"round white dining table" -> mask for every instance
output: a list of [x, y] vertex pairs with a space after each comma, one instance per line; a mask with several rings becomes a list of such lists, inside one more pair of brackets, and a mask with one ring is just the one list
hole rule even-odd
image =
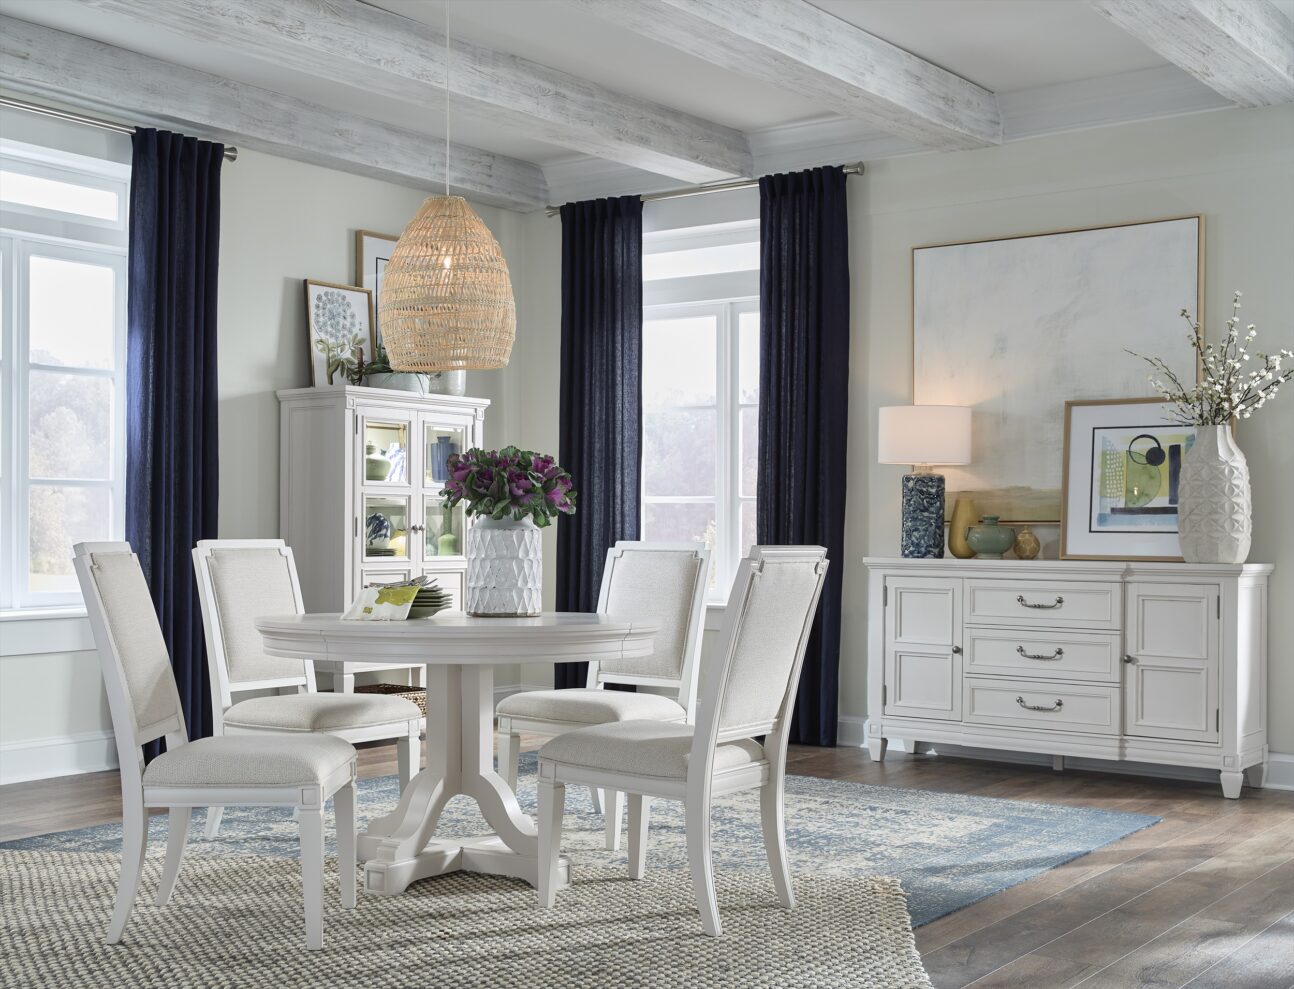
[[[427, 670], [426, 750], [423, 769], [408, 783], [394, 812], [371, 821], [357, 842], [367, 891], [396, 896], [417, 880], [460, 870], [512, 876], [538, 884], [538, 840], [534, 822], [521, 811], [513, 791], [493, 767], [494, 667], [499, 664], [601, 661], [651, 655], [658, 625], [624, 616], [584, 613], [546, 613], [532, 618], [479, 618], [460, 612], [444, 612], [429, 618], [387, 622], [343, 620], [336, 614], [269, 616], [255, 620], [267, 654], [313, 661], [357, 660], [425, 663]], [[437, 822], [448, 799], [462, 793], [474, 799], [493, 833], [465, 839], [434, 838]], [[559, 882], [569, 882], [569, 862], [562, 858]]]

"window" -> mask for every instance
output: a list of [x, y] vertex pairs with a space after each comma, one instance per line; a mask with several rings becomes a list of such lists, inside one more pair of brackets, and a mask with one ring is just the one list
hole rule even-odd
[[3, 321], [3, 346], [0, 350], [0, 517], [0, 610], [79, 605], [80, 596], [71, 562], [73, 543], [123, 537], [124, 475], [127, 167], [10, 142], [0, 142], [0, 317]]
[[[708, 595], [712, 603], [725, 602], [739, 561], [755, 541], [759, 382], [758, 227], [744, 224], [729, 233], [732, 243], [714, 243], [715, 231], [644, 238], [643, 411], [642, 539], [661, 541], [702, 540], [713, 553]], [[744, 290], [749, 294], [721, 299], [714, 295]], [[721, 267], [710, 262], [719, 255], [729, 262]], [[697, 262], [680, 266], [680, 259]]]

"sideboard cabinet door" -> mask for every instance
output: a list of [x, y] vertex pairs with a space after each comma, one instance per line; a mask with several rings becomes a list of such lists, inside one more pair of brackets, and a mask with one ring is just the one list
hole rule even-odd
[[1126, 585], [1125, 735], [1151, 738], [1214, 741], [1219, 739], [1220, 633], [1218, 615], [1219, 588], [1214, 585], [1133, 582]]
[[961, 626], [962, 580], [947, 578], [891, 577], [886, 579], [885, 632], [885, 714], [957, 721], [961, 720], [961, 657], [958, 639]]

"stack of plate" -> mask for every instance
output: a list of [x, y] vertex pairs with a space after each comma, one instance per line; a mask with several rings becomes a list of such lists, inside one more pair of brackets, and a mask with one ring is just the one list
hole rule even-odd
[[410, 607], [408, 618], [423, 618], [431, 616], [450, 607], [452, 602], [448, 594], [434, 583], [420, 587], [413, 603]]

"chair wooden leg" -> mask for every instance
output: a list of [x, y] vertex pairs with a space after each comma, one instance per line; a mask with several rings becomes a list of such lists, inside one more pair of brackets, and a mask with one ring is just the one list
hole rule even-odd
[[520, 735], [508, 730], [499, 732], [497, 739], [497, 748], [498, 770], [512, 790], [516, 791], [519, 767], [520, 749]]
[[686, 839], [689, 865], [696, 900], [704, 930], [707, 935], [718, 937], [722, 932], [714, 888], [710, 842], [710, 810], [708, 800], [689, 799], [685, 805]]
[[155, 901], [157, 905], [166, 905], [172, 896], [181, 867], [191, 821], [192, 809], [187, 807], [173, 807], [169, 809], [168, 826], [168, 842], [165, 862]]
[[419, 770], [419, 734], [416, 721], [410, 733], [397, 738], [397, 767], [400, 793], [403, 792], [413, 777]]
[[640, 794], [629, 794], [628, 799], [628, 868], [630, 879], [640, 880], [645, 872], [645, 867], [650, 809], [650, 799]]
[[625, 795], [624, 791], [612, 790], [605, 790], [603, 802], [605, 821], [605, 849], [613, 851], [618, 851], [620, 847]]
[[356, 904], [357, 866], [355, 818], [355, 793], [353, 784], [347, 784], [333, 795], [334, 812], [337, 834], [338, 868], [340, 881], [342, 906], [347, 909], [354, 909]]
[[322, 948], [322, 932], [323, 830], [323, 810], [317, 808], [300, 808], [299, 819], [300, 853], [303, 883], [306, 942], [307, 949], [317, 950]]
[[784, 834], [783, 791], [780, 779], [776, 781], [771, 780], [760, 788], [761, 822], [767, 857], [775, 888], [782, 905], [789, 910], [795, 908], [795, 899], [790, 877]]
[[116, 901], [106, 940], [109, 945], [118, 943], [130, 918], [146, 851], [148, 817], [142, 802], [137, 805], [123, 805], [123, 829], [122, 864]]
[[565, 807], [565, 786], [552, 780], [540, 778], [538, 782], [538, 902], [541, 907], [550, 908], [554, 905], [558, 878], [562, 826]]
[[207, 808], [204, 836], [207, 840], [213, 840], [217, 837], [221, 823], [224, 809], [222, 806], [211, 806]]

